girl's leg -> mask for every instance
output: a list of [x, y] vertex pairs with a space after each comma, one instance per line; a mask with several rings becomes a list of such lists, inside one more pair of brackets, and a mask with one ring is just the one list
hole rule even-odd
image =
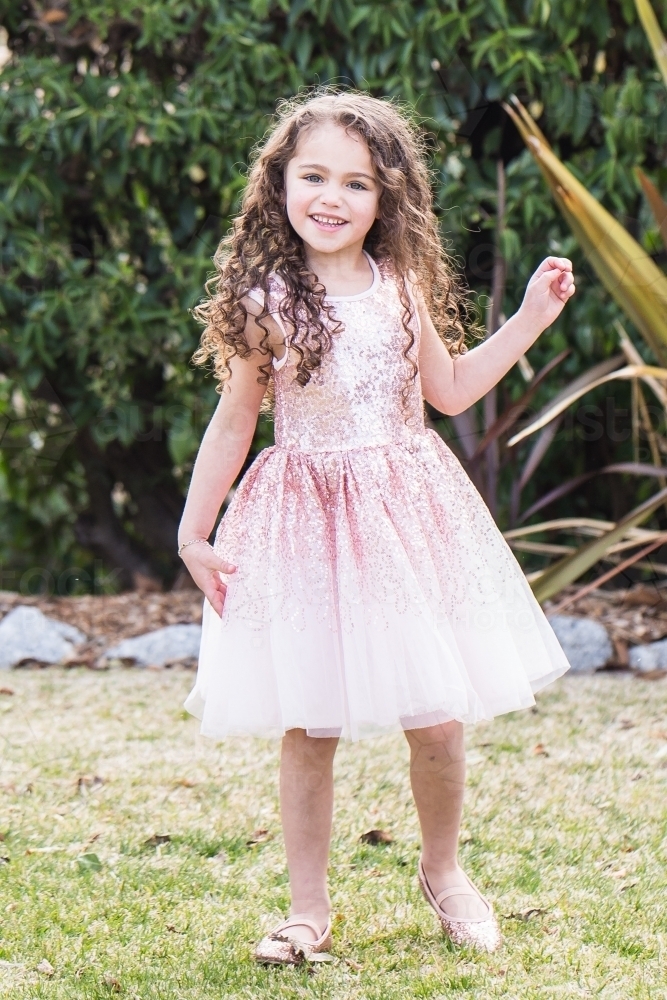
[[[457, 860], [458, 840], [465, 785], [465, 758], [463, 724], [454, 721], [431, 727], [407, 730], [406, 735], [411, 750], [410, 777], [422, 833], [422, 860], [428, 882], [435, 896], [443, 890], [467, 884]], [[488, 914], [488, 907], [481, 899], [470, 895], [452, 895], [443, 901], [442, 907], [449, 916], [467, 919], [482, 918]]]
[[[328, 921], [330, 910], [330, 901], [327, 886], [327, 873], [333, 809], [333, 762], [338, 739], [309, 737], [303, 729], [287, 730], [282, 742], [280, 777], [280, 794], [282, 821], [291, 889], [291, 914], [303, 914], [315, 921], [323, 932]], [[304, 925], [295, 925], [289, 933], [304, 941], [316, 940], [312, 930]]]

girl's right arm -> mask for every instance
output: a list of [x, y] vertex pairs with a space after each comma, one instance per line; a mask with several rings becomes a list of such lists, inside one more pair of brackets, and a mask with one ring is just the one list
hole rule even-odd
[[[242, 468], [252, 442], [261, 403], [267, 387], [258, 382], [259, 366], [266, 363], [267, 357], [258, 347], [265, 332], [255, 323], [254, 316], [262, 310], [254, 300], [244, 299], [248, 314], [245, 332], [248, 345], [254, 350], [246, 360], [236, 355], [230, 360], [231, 377], [226, 384], [218, 405], [205, 432], [195, 463], [178, 534], [179, 546], [193, 538], [209, 538], [224, 499]], [[218, 615], [222, 614], [226, 589], [219, 573], [232, 574], [236, 567], [217, 556], [213, 550], [204, 544], [192, 544], [183, 549], [182, 558], [192, 577]], [[270, 345], [274, 347], [274, 340], [282, 344], [283, 338], [276, 324], [270, 319], [266, 322], [272, 329]]]
[[571, 261], [567, 258], [547, 257], [529, 281], [521, 307], [496, 333], [468, 352], [453, 359], [438, 334], [421, 295], [418, 299], [422, 331], [419, 362], [423, 395], [428, 402], [441, 412], [448, 415], [456, 415], [472, 405], [494, 387], [549, 325], [554, 322], [575, 290]]

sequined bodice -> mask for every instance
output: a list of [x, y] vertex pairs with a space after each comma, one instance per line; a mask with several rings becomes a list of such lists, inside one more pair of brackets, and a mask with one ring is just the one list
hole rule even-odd
[[[393, 444], [408, 445], [425, 432], [420, 378], [410, 379], [414, 367], [403, 356], [408, 340], [401, 318], [403, 311], [396, 282], [390, 275], [381, 272], [371, 259], [374, 276], [373, 285], [366, 291], [354, 296], [328, 297], [343, 328], [332, 336], [332, 345], [308, 383], [302, 387], [294, 378], [298, 355], [292, 350], [285, 364], [275, 372], [275, 442], [278, 447], [304, 452], [330, 452]], [[417, 359], [419, 344], [418, 323], [413, 319], [415, 340], [410, 356]], [[406, 402], [402, 405], [402, 391], [407, 382], [409, 387]]]

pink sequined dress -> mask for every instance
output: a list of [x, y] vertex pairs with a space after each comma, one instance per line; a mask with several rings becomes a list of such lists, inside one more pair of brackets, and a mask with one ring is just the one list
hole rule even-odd
[[[369, 290], [353, 296], [329, 296], [344, 329], [332, 336], [332, 348], [305, 388], [294, 381], [295, 351], [275, 363], [275, 445], [263, 450], [243, 477], [218, 527], [214, 549], [238, 570], [225, 578], [228, 588], [222, 619], [205, 599], [198, 678], [184, 706], [201, 720], [201, 733], [213, 737], [241, 734], [275, 737], [296, 726], [315, 736], [341, 735], [353, 739], [455, 719], [471, 723], [534, 704], [534, 693], [568, 670], [568, 662], [509, 547], [458, 460], [436, 432], [425, 427], [419, 375], [411, 387], [407, 408], [401, 408], [401, 390], [411, 369], [403, 355], [406, 342], [397, 287], [389, 271], [369, 258], [374, 278]], [[420, 333], [416, 316], [413, 354], [416, 358]]]

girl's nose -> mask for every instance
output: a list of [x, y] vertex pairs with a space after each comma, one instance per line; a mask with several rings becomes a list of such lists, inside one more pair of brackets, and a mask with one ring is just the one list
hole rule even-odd
[[336, 189], [331, 188], [321, 193], [320, 200], [323, 205], [340, 205], [342, 201], [342, 196], [340, 191]]

